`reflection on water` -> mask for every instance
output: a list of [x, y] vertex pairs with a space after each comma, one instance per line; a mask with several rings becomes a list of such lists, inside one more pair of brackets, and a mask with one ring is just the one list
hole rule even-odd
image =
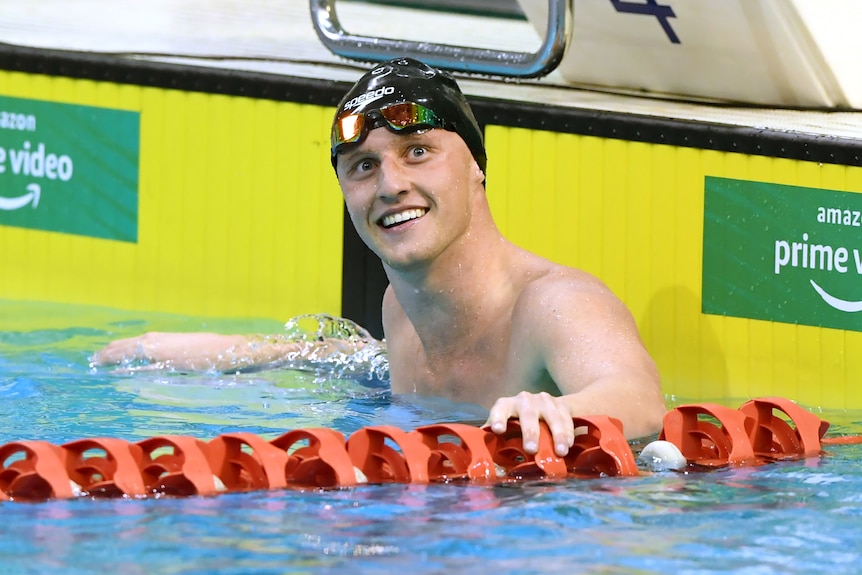
[[[862, 517], [862, 446], [831, 446], [825, 458], [703, 473], [661, 473], [628, 478], [528, 482], [489, 486], [463, 484], [362, 486], [354, 489], [233, 493], [210, 498], [52, 501], [40, 504], [0, 503], [5, 528], [0, 539], [0, 573], [280, 573], [289, 572], [412, 573], [774, 573], [857, 573], [862, 554], [858, 528]], [[0, 302], [0, 443], [29, 437], [59, 443], [84, 437], [111, 436], [133, 440], [173, 432], [207, 439], [224, 432], [243, 430], [271, 437], [299, 427], [327, 426], [349, 433], [363, 426], [386, 423], [406, 429], [441, 421], [481, 422], [487, 414], [481, 408], [429, 398], [392, 396], [387, 385], [364, 378], [325, 376], [318, 370], [279, 369], [239, 375], [93, 371], [88, 366], [88, 354], [111, 340], [151, 329], [268, 332], [283, 329], [279, 322], [249, 322], [249, 326], [167, 317], [141, 319], [106, 310], [41, 308]], [[862, 433], [861, 414], [819, 414], [845, 433]]]

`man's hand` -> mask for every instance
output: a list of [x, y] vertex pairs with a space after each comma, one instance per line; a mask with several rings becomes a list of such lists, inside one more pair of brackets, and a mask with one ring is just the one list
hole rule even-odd
[[512, 397], [499, 398], [492, 407], [487, 421], [484, 426], [499, 434], [507, 430], [507, 421], [514, 416], [519, 419], [522, 432], [524, 451], [533, 454], [538, 451], [540, 426], [539, 419], [544, 420], [551, 431], [556, 454], [561, 457], [566, 455], [574, 442], [575, 432], [572, 413], [565, 399], [561, 397], [555, 397], [545, 392], [531, 393], [524, 391]]

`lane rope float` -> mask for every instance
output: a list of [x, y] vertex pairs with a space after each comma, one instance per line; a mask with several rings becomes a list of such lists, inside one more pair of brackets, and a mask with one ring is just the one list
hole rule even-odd
[[[271, 440], [246, 432], [225, 433], [207, 441], [188, 436], [167, 435], [131, 442], [116, 438], [88, 438], [57, 445], [42, 440], [19, 440], [0, 445], [0, 501], [30, 502], [79, 497], [125, 497], [129, 498], [207, 496], [228, 492], [283, 489], [322, 489], [347, 488], [365, 484], [400, 483], [422, 484], [455, 482], [492, 483], [537, 479], [587, 478], [605, 476], [636, 476], [642, 473], [619, 420], [605, 415], [573, 418], [580, 432], [566, 457], [556, 456], [548, 426], [542, 421], [537, 454], [523, 451], [520, 423], [512, 419], [503, 435], [467, 424], [451, 423], [422, 426], [408, 432], [388, 424], [360, 428], [347, 438], [340, 432], [326, 427], [291, 430]], [[690, 470], [756, 465], [774, 461], [820, 456], [823, 444], [862, 443], [862, 436], [823, 438], [830, 424], [785, 398], [769, 397], [751, 400], [736, 409], [710, 403], [682, 405], [666, 413], [658, 443], [673, 445], [683, 459], [681, 469]]]

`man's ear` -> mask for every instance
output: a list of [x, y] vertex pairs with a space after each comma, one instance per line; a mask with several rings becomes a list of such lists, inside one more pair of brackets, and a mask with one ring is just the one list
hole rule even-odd
[[478, 164], [474, 162], [474, 175], [481, 183], [483, 187], [485, 187], [486, 181], [486, 176], [484, 172], [479, 168]]
[[472, 162], [472, 174], [474, 178], [478, 180], [484, 184], [486, 177], [484, 173], [479, 166], [475, 159], [473, 157]]

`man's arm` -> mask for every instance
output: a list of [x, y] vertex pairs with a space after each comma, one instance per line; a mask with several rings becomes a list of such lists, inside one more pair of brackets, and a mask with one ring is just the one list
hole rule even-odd
[[507, 389], [529, 389], [542, 375], [549, 376], [560, 390], [561, 396], [526, 391], [499, 399], [492, 408], [487, 423], [496, 432], [503, 431], [509, 417], [519, 417], [523, 432], [525, 449], [532, 452], [538, 445], [539, 419], [545, 420], [552, 433], [557, 453], [563, 456], [574, 441], [573, 417], [602, 414], [621, 419], [627, 438], [641, 437], [659, 431], [666, 409], [656, 366], [642, 343], [633, 318], [624, 304], [597, 280], [571, 281], [564, 276], [544, 280], [528, 287], [516, 307], [513, 319]]
[[328, 338], [322, 340], [302, 341], [278, 335], [227, 335], [212, 333], [171, 333], [151, 332], [140, 336], [113, 341], [91, 358], [92, 366], [142, 364], [134, 369], [171, 369], [183, 371], [212, 371], [229, 372], [293, 362], [313, 363], [336, 353], [353, 353], [366, 345], [365, 341], [352, 341]]

